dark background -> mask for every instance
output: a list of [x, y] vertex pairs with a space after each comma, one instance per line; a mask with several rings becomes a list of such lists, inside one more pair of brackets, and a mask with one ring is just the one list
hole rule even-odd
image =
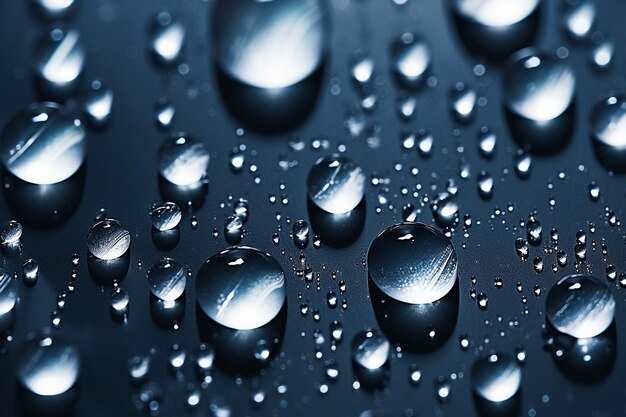
[[[530, 179], [520, 180], [513, 174], [512, 159], [516, 148], [504, 122], [500, 83], [500, 66], [471, 56], [458, 40], [448, 9], [439, 1], [411, 0], [403, 8], [382, 0], [332, 2], [332, 40], [317, 102], [306, 119], [290, 132], [259, 134], [248, 128], [240, 138], [235, 131], [243, 126], [225, 107], [217, 85], [208, 26], [212, 1], [82, 1], [66, 24], [78, 28], [88, 55], [78, 96], [97, 77], [114, 90], [113, 119], [104, 130], [89, 130], [87, 161], [75, 211], [63, 225], [45, 230], [25, 224], [21, 259], [36, 258], [40, 266], [39, 282], [32, 290], [20, 283], [13, 340], [0, 360], [0, 416], [20, 415], [14, 364], [19, 347], [28, 333], [49, 325], [58, 294], [66, 289], [72, 267], [69, 259], [74, 251], [81, 255], [75, 292], [69, 296], [58, 333], [80, 348], [82, 363], [75, 414], [80, 416], [141, 415], [133, 403], [139, 389], [129, 382], [127, 359], [156, 348], [148, 380], [158, 382], [164, 391], [160, 415], [207, 415], [210, 402], [221, 398], [237, 415], [357, 415], [366, 410], [391, 415], [475, 415], [468, 371], [477, 356], [495, 350], [513, 355], [517, 345], [526, 349], [519, 415], [570, 416], [614, 416], [626, 414], [624, 359], [624, 289], [609, 283], [616, 298], [616, 360], [609, 373], [593, 383], [576, 382], [559, 370], [543, 346], [544, 306], [546, 290], [560, 278], [575, 271], [573, 247], [577, 230], [587, 230], [588, 260], [579, 270], [589, 271], [604, 281], [605, 264], [613, 263], [625, 273], [624, 230], [605, 224], [606, 205], [622, 217], [624, 201], [624, 179], [607, 173], [594, 156], [587, 119], [592, 105], [611, 91], [624, 91], [626, 62], [624, 55], [626, 3], [616, 0], [598, 2], [597, 28], [614, 40], [616, 51], [612, 68], [600, 74], [589, 63], [590, 47], [570, 41], [562, 30], [560, 2], [544, 1], [536, 44], [551, 51], [566, 45], [578, 80], [574, 136], [567, 148], [551, 156], [534, 158]], [[288, 295], [286, 328], [280, 352], [265, 370], [240, 380], [218, 369], [197, 410], [185, 410], [185, 388], [189, 382], [199, 385], [189, 356], [181, 382], [167, 370], [166, 357], [171, 344], [178, 343], [190, 354], [200, 342], [195, 312], [194, 277], [187, 282], [185, 314], [178, 331], [160, 329], [151, 315], [145, 268], [168, 255], [196, 270], [214, 253], [228, 246], [222, 235], [223, 222], [240, 196], [250, 201], [250, 216], [242, 243], [272, 253], [285, 269]], [[351, 337], [367, 326], [379, 327], [368, 294], [365, 259], [369, 243], [383, 228], [401, 220], [401, 206], [442, 190], [448, 177], [458, 180], [460, 215], [470, 214], [473, 224], [466, 239], [460, 226], [452, 236], [459, 258], [459, 316], [451, 337], [433, 352], [391, 355], [389, 382], [383, 391], [352, 390]], [[287, 220], [308, 219], [305, 180], [309, 168], [317, 158], [336, 150], [339, 143], [347, 146], [346, 154], [360, 163], [368, 174], [391, 178], [386, 190], [368, 183], [365, 226], [357, 241], [345, 248], [305, 249], [307, 264], [320, 274], [320, 291], [309, 289], [294, 272], [300, 253], [290, 240]], [[164, 95], [177, 107], [171, 131], [184, 130], [203, 141], [211, 151], [208, 197], [196, 212], [198, 227], [192, 231], [187, 213], [180, 226], [181, 241], [173, 251], [159, 251], [152, 241], [148, 206], [160, 200], [156, 159], [157, 147], [168, 134], [154, 124], [154, 103]], [[24, 1], [1, 1], [0, 12], [0, 127], [27, 104], [41, 99], [32, 75], [35, 48], [49, 26]], [[87, 269], [85, 236], [99, 208], [126, 224], [132, 235], [130, 269], [121, 284], [131, 295], [128, 323], [115, 323], [109, 315], [109, 289], [93, 281]], [[418, 92], [417, 118], [406, 123], [397, 117], [396, 102], [399, 90], [389, 73], [389, 42], [406, 30], [420, 32], [431, 44], [436, 87]], [[346, 113], [357, 105], [357, 95], [348, 74], [349, 55], [358, 48], [368, 50], [376, 60], [378, 107], [365, 118], [380, 127], [381, 147], [371, 150], [364, 135], [350, 139], [343, 125]], [[155, 64], [148, 51], [148, 26], [155, 13], [168, 10], [187, 26], [187, 42], [183, 59], [190, 69], [186, 76]], [[474, 86], [489, 104], [476, 110], [475, 120], [453, 135], [456, 126], [448, 110], [448, 90], [459, 80]], [[536, 209], [544, 229], [544, 243], [531, 249], [530, 261], [522, 262], [514, 252], [514, 239], [526, 235], [518, 223]], [[434, 155], [427, 160], [400, 149], [399, 131], [404, 128], [427, 128], [435, 137]], [[476, 133], [485, 124], [499, 135], [495, 158], [487, 161], [478, 155]], [[542, 254], [552, 227], [558, 228], [561, 246], [568, 252], [568, 266], [552, 273], [555, 254]], [[485, 169], [497, 179], [493, 199], [484, 202], [477, 194], [475, 175]], [[245, 172], [237, 174], [229, 170], [229, 151], [242, 142], [248, 147]], [[337, 291], [340, 279], [347, 282], [347, 310], [326, 307], [327, 290]], [[434, 396], [433, 381], [455, 374], [449, 403], [441, 405]], [[36, 199], [21, 201], [23, 212], [10, 211], [6, 191], [0, 201], [0, 221], [22, 216], [38, 204]], [[329, 349], [329, 324], [335, 319], [344, 324], [344, 340], [334, 353]], [[489, 306], [483, 312], [469, 296], [471, 275], [478, 277], [477, 290], [489, 294]], [[336, 383], [324, 380], [324, 360], [337, 361], [341, 375]], [[10, 273], [20, 271], [21, 258], [4, 254], [0, 259]], [[323, 358], [316, 360], [313, 333], [318, 328], [324, 333]], [[423, 374], [419, 387], [409, 385], [409, 365], [417, 363]], [[587, 189], [591, 180], [598, 181], [602, 191], [600, 202], [591, 202]], [[469, 160], [473, 176], [465, 181], [458, 177], [459, 159]], [[299, 312], [302, 300], [322, 315], [319, 323]], [[267, 396], [260, 408], [251, 405], [251, 393], [260, 386]], [[321, 136], [330, 142], [329, 150], [312, 150], [310, 141]], [[288, 147], [293, 134], [305, 141], [305, 150], [296, 153]], [[420, 198], [400, 195], [401, 186], [413, 188], [421, 183]], [[283, 154], [298, 165], [284, 173], [277, 165]], [[532, 258], [544, 257], [545, 269], [540, 275], [533, 271]], [[462, 352], [458, 340], [461, 333], [470, 336], [470, 349]], [[289, 204], [269, 204], [269, 195], [288, 196]], [[417, 220], [432, 223], [430, 207], [425, 205]], [[478, 63], [486, 64], [487, 74], [477, 78], [471, 70]], [[281, 224], [281, 244], [275, 248], [270, 238]], [[257, 164], [261, 183], [257, 185], [248, 165]], [[598, 247], [605, 239], [609, 254], [604, 260]], [[390, 200], [377, 214], [381, 192]], [[341, 94], [331, 95], [331, 84], [339, 82]], [[493, 288], [496, 276], [505, 281], [502, 289]], [[281, 396], [275, 388], [283, 382], [289, 389]], [[535, 283], [543, 288], [540, 298], [532, 294]], [[510, 202], [514, 211], [495, 216], [496, 208], [504, 212]], [[321, 382], [330, 385], [327, 395], [319, 392]], [[514, 287], [517, 280], [524, 285], [521, 295]], [[211, 236], [214, 227], [221, 231], [218, 240]], [[420, 173], [414, 178], [409, 171], [414, 165]], [[395, 162], [402, 162], [402, 171], [394, 172]], [[597, 231], [590, 235], [588, 223], [594, 223]], [[410, 334], [412, 322], [401, 323]]]

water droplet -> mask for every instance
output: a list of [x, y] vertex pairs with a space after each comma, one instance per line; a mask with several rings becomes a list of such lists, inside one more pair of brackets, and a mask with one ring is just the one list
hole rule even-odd
[[613, 95], [595, 105], [591, 114], [591, 126], [594, 147], [596, 155], [602, 164], [606, 167], [617, 172], [622, 172], [626, 171], [626, 97], [619, 95]]
[[524, 260], [528, 259], [529, 253], [529, 249], [528, 244], [526, 240], [521, 238], [517, 238], [515, 242], [515, 250], [517, 255], [523, 260]]
[[80, 36], [77, 30], [71, 29], [66, 31], [59, 28], [53, 28], [39, 48], [37, 62], [35, 66], [35, 73], [47, 87], [51, 88], [60, 92], [64, 92], [70, 90], [75, 84], [82, 72], [84, 67], [85, 57], [85, 50], [80, 41]]
[[486, 127], [482, 127], [479, 132], [478, 137], [479, 150], [481, 155], [486, 158], [490, 158], [494, 156], [497, 141], [497, 137], [493, 131]]
[[242, 330], [258, 328], [270, 322], [280, 311], [285, 301], [286, 296], [284, 274], [282, 268], [270, 255], [249, 247], [234, 247], [223, 250], [212, 257], [203, 265], [198, 274], [196, 282], [196, 290], [198, 302], [203, 311], [212, 319], [218, 323], [230, 328]]
[[542, 226], [540, 222], [534, 217], [530, 217], [526, 225], [526, 231], [528, 242], [535, 246], [540, 245], [542, 238]]
[[434, 141], [433, 136], [427, 131], [423, 129], [419, 129], [417, 137], [417, 146], [418, 152], [421, 156], [425, 157], [429, 157], [432, 153]]
[[271, 352], [270, 345], [266, 340], [262, 339], [256, 343], [254, 354], [254, 358], [261, 362], [265, 362], [269, 361], [270, 356]]
[[139, 381], [143, 380], [148, 373], [150, 369], [150, 364], [151, 358], [148, 356], [134, 356], [128, 361], [129, 373], [130, 376], [133, 381]]
[[408, 86], [413, 87], [419, 84], [423, 81], [428, 70], [431, 64], [432, 56], [430, 48], [424, 39], [416, 34], [407, 32], [403, 34], [392, 43], [391, 52], [392, 66], [400, 82]]
[[521, 178], [527, 178], [530, 174], [531, 169], [532, 165], [532, 160], [531, 155], [522, 151], [517, 151], [514, 157], [514, 163], [515, 173]]
[[153, 227], [159, 231], [165, 231], [170, 230], [178, 226], [182, 218], [182, 212], [180, 208], [176, 203], [171, 202], [167, 202], [159, 205], [154, 205], [151, 209], [150, 214]]
[[368, 370], [377, 370], [387, 363], [389, 356], [391, 346], [387, 338], [382, 334], [375, 330], [369, 329], [359, 332], [354, 338], [352, 344], [352, 358], [357, 365]]
[[108, 260], [117, 259], [126, 253], [130, 247], [131, 237], [129, 232], [118, 220], [112, 219], [107, 219], [94, 224], [89, 231], [87, 237], [87, 246], [90, 253], [99, 259]]
[[19, 355], [16, 366], [17, 377], [20, 383], [27, 389], [38, 395], [47, 396], [59, 395], [69, 390], [77, 382], [80, 371], [80, 362], [78, 350], [74, 346], [67, 344], [48, 334], [42, 334], [27, 340], [19, 351]]
[[21, 223], [20, 223], [15, 220], [11, 220], [1, 225], [0, 228], [0, 244], [5, 245], [11, 245], [17, 243], [21, 238], [23, 230]]
[[312, 202], [324, 211], [334, 214], [346, 213], [354, 209], [364, 198], [366, 177], [362, 169], [353, 161], [340, 155], [335, 154], [319, 159], [311, 169], [307, 178], [307, 193]]
[[15, 281], [6, 271], [0, 270], [0, 316], [12, 310], [15, 305], [17, 301], [17, 289]]
[[593, 64], [599, 69], [604, 69], [610, 66], [611, 62], [613, 61], [613, 57], [615, 49], [615, 46], [613, 42], [608, 40], [605, 40], [593, 48], [591, 56]]
[[303, 249], [307, 246], [309, 239], [309, 227], [308, 223], [302, 220], [299, 220], [293, 224], [293, 239], [295, 244], [299, 249]]
[[587, 37], [590, 33], [594, 23], [596, 14], [596, 6], [591, 0], [584, 0], [568, 7], [564, 15], [563, 24], [567, 32], [575, 39], [582, 39]]
[[84, 110], [92, 124], [96, 126], [101, 126], [107, 123], [111, 116], [112, 112], [113, 98], [114, 98], [113, 91], [103, 86], [101, 82], [96, 80], [91, 85], [91, 89], [89, 95], [84, 104]]
[[615, 299], [607, 286], [598, 280], [588, 275], [570, 275], [558, 281], [549, 291], [546, 300], [546, 318], [558, 331], [577, 338], [589, 338], [594, 337], [604, 332], [614, 320], [616, 304]]
[[215, 358], [215, 352], [213, 348], [209, 345], [203, 342], [198, 348], [195, 353], [195, 361], [197, 369], [203, 374], [206, 374], [212, 368]]
[[481, 198], [486, 199], [490, 199], [493, 195], [494, 181], [492, 176], [486, 172], [483, 171], [478, 174], [477, 181], [478, 191]]
[[416, 365], [412, 365], [409, 370], [409, 380], [412, 385], [419, 385], [421, 381], [422, 376], [422, 372], [421, 371]]
[[357, 83], [361, 84], [365, 84], [369, 83], [373, 75], [375, 66], [373, 58], [368, 54], [363, 51], [358, 50], [354, 53], [351, 60], [350, 71], [352, 77]]
[[167, 361], [170, 366], [174, 369], [180, 369], [185, 364], [186, 358], [186, 353], [178, 344], [174, 344], [171, 348], [168, 354]]
[[260, 88], [281, 88], [290, 86], [304, 80], [320, 67], [326, 53], [330, 23], [326, 3], [318, 0], [292, 2], [288, 1], [256, 1], [241, 3], [224, 0], [216, 2], [213, 13], [213, 34], [215, 55], [219, 68], [225, 73], [241, 83]]
[[180, 58], [185, 40], [185, 28], [183, 24], [174, 18], [167, 12], [160, 12], [153, 23], [151, 34], [151, 50], [158, 61], [164, 64], [170, 64], [176, 61]]
[[235, 215], [241, 219], [244, 224], [248, 221], [249, 211], [249, 204], [247, 200], [243, 199], [239, 199], [235, 204], [233, 208], [234, 212]]
[[147, 273], [151, 293], [158, 298], [164, 301], [169, 302], [177, 300], [184, 293], [186, 285], [188, 268], [174, 260], [170, 258], [164, 258], [152, 266]]
[[504, 87], [505, 101], [509, 110], [524, 118], [539, 122], [546, 122], [561, 116], [572, 103], [575, 92], [575, 79], [574, 74], [570, 67], [555, 56], [544, 53], [539, 53], [532, 50], [524, 50], [514, 56], [505, 72]]
[[80, 168], [84, 161], [86, 152], [85, 131], [79, 120], [72, 117], [64, 108], [57, 104], [45, 102], [31, 105], [14, 116], [5, 127], [0, 142], [0, 152], [4, 166], [12, 174], [24, 181], [36, 184], [54, 184], [68, 179]]
[[433, 216], [438, 225], [442, 227], [453, 227], [458, 221], [458, 215], [459, 207], [455, 195], [448, 192], [444, 192], [437, 195], [437, 196], [433, 201], [432, 207]]
[[38, 278], [39, 266], [37, 262], [33, 259], [27, 259], [23, 264], [22, 270], [24, 283], [29, 287], [34, 286], [37, 282]]
[[118, 287], [112, 290], [110, 297], [110, 303], [111, 307], [115, 312], [124, 314], [128, 311], [129, 301], [130, 303], [130, 298], [127, 292], [123, 289]]
[[450, 109], [455, 119], [459, 122], [468, 122], [473, 116], [476, 103], [478, 97], [475, 90], [461, 82], [455, 84], [454, 88], [450, 91]]
[[541, 0], [527, 0], [517, 1], [513, 4], [492, 0], [481, 1], [477, 2], [473, 0], [455, 0], [453, 4], [457, 12], [469, 20], [484, 26], [500, 29], [504, 27], [516, 24], [524, 20], [530, 16], [540, 4]]
[[65, 17], [75, 8], [76, 0], [33, 0], [38, 10], [44, 17], [52, 19], [59, 19]]
[[155, 109], [155, 119], [158, 126], [163, 129], [170, 127], [176, 113], [175, 108], [167, 99], [163, 98], [156, 103]]
[[420, 304], [431, 303], [444, 297], [453, 287], [457, 278], [457, 257], [451, 242], [440, 232], [429, 226], [421, 223], [401, 223], [390, 227], [381, 232], [373, 241], [368, 252], [368, 268], [369, 274], [374, 283], [387, 295], [397, 300], [411, 304]]
[[471, 374], [473, 390], [479, 396], [488, 401], [495, 402], [503, 402], [513, 397], [519, 391], [522, 377], [521, 368], [517, 361], [503, 354], [492, 354], [485, 358], [477, 360], [473, 365]]
[[488, 306], [488, 298], [487, 294], [481, 292], [476, 295], [476, 300], [478, 307], [482, 310], [486, 309]]
[[199, 183], [206, 174], [209, 163], [209, 153], [204, 144], [192, 138], [184, 133], [177, 133], [164, 141], [159, 149], [158, 161], [160, 174], [168, 181], [179, 186], [187, 186]]
[[443, 403], [447, 402], [450, 396], [452, 388], [449, 379], [442, 377], [438, 377], [435, 383], [435, 396], [438, 401]]

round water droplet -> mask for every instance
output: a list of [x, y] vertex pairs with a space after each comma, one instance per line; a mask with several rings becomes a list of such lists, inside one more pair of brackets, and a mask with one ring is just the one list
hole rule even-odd
[[85, 159], [86, 150], [85, 131], [79, 120], [72, 117], [61, 105], [45, 102], [31, 105], [14, 116], [4, 128], [0, 142], [0, 154], [5, 168], [12, 174], [24, 181], [36, 184], [54, 184], [65, 180], [72, 176], [81, 166]]
[[65, 30], [60, 28], [54, 28], [48, 35], [40, 47], [38, 52], [38, 56], [35, 67], [35, 73], [46, 86], [56, 89], [65, 90], [73, 87], [83, 71], [85, 59], [85, 50], [82, 45], [78, 31], [74, 29]]
[[188, 268], [174, 260], [170, 258], [164, 258], [155, 264], [149, 269], [147, 274], [151, 293], [158, 298], [165, 301], [175, 301], [182, 295], [185, 290], [187, 277]]
[[606, 167], [620, 173], [626, 171], [626, 98], [621, 95], [613, 95], [595, 105], [591, 114], [591, 125], [593, 142], [596, 155], [602, 164]]
[[546, 318], [558, 331], [577, 338], [590, 338], [598, 335], [605, 331], [614, 320], [616, 304], [615, 299], [607, 286], [598, 280], [588, 275], [570, 275], [558, 281], [549, 291], [546, 300]]
[[105, 88], [99, 80], [92, 82], [90, 94], [84, 104], [84, 110], [92, 124], [98, 126], [102, 126], [110, 119], [112, 112], [113, 98], [114, 98], [112, 90]]
[[55, 396], [66, 392], [75, 384], [78, 379], [80, 371], [80, 362], [78, 350], [74, 346], [67, 344], [48, 334], [42, 334], [27, 340], [20, 350], [16, 366], [18, 381], [27, 389], [38, 395], [47, 396]]
[[458, 221], [458, 213], [459, 209], [457, 200], [455, 195], [448, 192], [442, 192], [433, 201], [432, 207], [433, 216], [435, 220], [440, 227], [453, 227]]
[[531, 169], [532, 165], [532, 159], [529, 154], [522, 151], [517, 151], [514, 157], [514, 165], [515, 173], [521, 178], [527, 178], [530, 174]]
[[111, 292], [110, 299], [110, 304], [112, 309], [117, 312], [122, 313], [126, 312], [129, 306], [130, 298], [128, 294], [124, 289], [120, 288], [116, 288]]
[[561, 116], [570, 106], [574, 98], [576, 83], [573, 71], [564, 61], [553, 55], [538, 52], [531, 49], [526, 49], [514, 55], [504, 73], [504, 91], [506, 107], [518, 116], [537, 122], [546, 122]]
[[395, 299], [406, 303], [415, 304], [431, 303], [444, 297], [453, 287], [457, 278], [457, 257], [451, 242], [440, 232], [425, 224], [408, 222], [394, 225], [386, 229], [375, 238], [368, 251], [368, 268], [369, 274], [374, 283], [386, 294]]
[[153, 206], [150, 213], [153, 227], [160, 231], [165, 231], [170, 230], [178, 226], [182, 218], [182, 212], [180, 208], [176, 203], [171, 202], [167, 202], [162, 204]]
[[477, 183], [479, 195], [484, 199], [489, 199], [493, 196], [494, 186], [494, 181], [492, 176], [486, 172], [482, 170], [479, 174], [477, 178]]
[[417, 34], [406, 32], [393, 42], [391, 49], [392, 68], [401, 82], [410, 86], [414, 86], [421, 83], [424, 79], [425, 75], [431, 64], [432, 56], [430, 48], [426, 42]]
[[352, 357], [354, 362], [363, 368], [370, 370], [376, 370], [382, 367], [388, 360], [391, 347], [388, 339], [381, 333], [375, 330], [368, 329], [357, 334], [354, 338], [352, 344]]
[[17, 299], [17, 289], [15, 281], [9, 274], [4, 271], [0, 270], [0, 316], [12, 310], [16, 303]]
[[318, 0], [287, 0], [234, 2], [230, 0], [221, 0], [216, 2], [213, 12], [213, 34], [215, 55], [218, 65], [223, 72], [241, 83], [260, 88], [281, 88], [293, 85], [305, 79], [318, 69], [325, 57], [330, 24], [326, 2]]
[[354, 209], [364, 198], [366, 177], [362, 169], [353, 161], [340, 155], [335, 154], [319, 159], [310, 171], [307, 180], [307, 193], [312, 202], [324, 211], [334, 214], [346, 213]]
[[521, 383], [521, 368], [517, 361], [505, 355], [499, 354], [493, 354], [485, 358], [477, 360], [473, 365], [471, 374], [473, 389], [476, 394], [488, 401], [495, 402], [500, 402], [505, 401], [513, 397], [519, 390]]
[[151, 50], [153, 54], [160, 63], [167, 64], [173, 63], [180, 58], [185, 39], [185, 28], [183, 24], [174, 18], [167, 12], [160, 12], [157, 16], [153, 24], [151, 36]]
[[18, 242], [21, 238], [23, 230], [21, 223], [20, 223], [15, 220], [11, 220], [1, 225], [0, 228], [0, 244], [6, 245], [10, 245]]
[[117, 259], [126, 253], [130, 247], [131, 237], [129, 232], [118, 220], [112, 219], [107, 219], [94, 224], [89, 231], [87, 237], [87, 246], [90, 253], [99, 259], [108, 260]]
[[450, 92], [450, 109], [455, 119], [459, 122], [463, 123], [467, 122], [473, 117], [474, 111], [478, 97], [476, 91], [463, 83], [458, 82]]
[[611, 62], [613, 61], [613, 57], [615, 49], [615, 45], [612, 41], [606, 40], [597, 45], [592, 51], [591, 58], [594, 65], [599, 69], [604, 69], [610, 66]]
[[175, 115], [175, 107], [164, 98], [161, 98], [157, 103], [155, 107], [155, 120], [159, 128], [165, 129], [170, 126]]
[[195, 362], [198, 369], [203, 373], [205, 373], [211, 369], [213, 365], [215, 357], [215, 352], [213, 348], [209, 345], [203, 342], [198, 348], [195, 353]]
[[159, 173], [168, 181], [176, 185], [183, 186], [199, 183], [206, 174], [209, 163], [209, 153], [204, 144], [192, 138], [184, 133], [177, 133], [164, 141], [159, 148], [158, 159]]
[[503, 2], [499, 0], [484, 0], [480, 1], [470, 0], [453, 0], [453, 6], [457, 12], [469, 20], [484, 26], [495, 28], [500, 28], [518, 23], [529, 17], [537, 8], [541, 2], [540, 0], [518, 0], [514, 2]]
[[484, 127], [480, 129], [478, 136], [478, 140], [479, 150], [481, 155], [486, 158], [490, 158], [494, 156], [497, 142], [497, 138], [494, 132], [490, 128]]
[[374, 67], [375, 67], [373, 58], [368, 54], [363, 51], [356, 51], [353, 55], [351, 61], [350, 69], [350, 73], [352, 77], [357, 83], [362, 84], [366, 84], [370, 82], [374, 72]]
[[286, 299], [284, 274], [280, 265], [268, 254], [249, 247], [233, 247], [224, 250], [211, 257], [200, 269], [196, 282], [196, 290], [198, 302], [205, 314], [218, 323], [233, 329], [245, 330], [258, 328], [270, 322], [280, 311]]

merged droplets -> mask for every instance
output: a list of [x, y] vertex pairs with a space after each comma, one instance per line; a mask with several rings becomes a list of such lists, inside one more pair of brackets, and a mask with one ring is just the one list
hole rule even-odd
[[35, 66], [35, 74], [45, 83], [46, 87], [51, 87], [54, 89], [64, 91], [74, 86], [79, 77], [82, 73], [84, 67], [85, 57], [85, 50], [80, 41], [80, 34], [74, 29], [65, 30], [60, 28], [54, 28], [48, 35], [39, 50], [37, 62]]
[[428, 70], [431, 64], [432, 56], [430, 48], [426, 42], [419, 35], [408, 32], [403, 34], [392, 43], [391, 50], [392, 68], [401, 82], [410, 86], [414, 86], [419, 84], [423, 81]]
[[514, 55], [504, 73], [504, 89], [505, 103], [508, 109], [516, 115], [534, 122], [547, 122], [559, 117], [569, 108], [574, 99], [576, 83], [574, 73], [568, 64], [562, 59], [550, 54], [536, 51], [532, 49], [526, 49]]
[[335, 214], [339, 214], [348, 212], [352, 210], [360, 203], [364, 196], [366, 177], [361, 167], [351, 160], [343, 156], [334, 154], [318, 160], [314, 166], [310, 170], [307, 180], [307, 193], [312, 202], [324, 211]]
[[361, 367], [367, 370], [377, 370], [387, 363], [391, 348], [389, 340], [381, 333], [375, 330], [369, 329], [357, 334], [354, 338], [352, 344], [352, 357], [354, 362]]
[[549, 291], [546, 300], [546, 318], [558, 331], [577, 338], [589, 338], [597, 336], [606, 330], [614, 320], [616, 304], [615, 299], [607, 286], [595, 278], [587, 275], [570, 275], [558, 281]]
[[169, 64], [178, 60], [181, 55], [185, 39], [185, 28], [183, 24], [172, 17], [170, 13], [166, 12], [160, 12], [157, 16], [152, 28], [151, 47], [151, 51], [158, 61], [164, 64]]
[[65, 180], [72, 176], [81, 166], [85, 159], [86, 151], [85, 130], [79, 120], [74, 118], [61, 105], [45, 102], [31, 105], [14, 116], [5, 127], [0, 140], [0, 154], [5, 168], [12, 174], [24, 181], [36, 184], [54, 184]]
[[229, 328], [241, 330], [253, 329], [263, 326], [275, 318], [282, 308], [286, 298], [284, 273], [280, 265], [268, 254], [249, 247], [233, 247], [221, 251], [207, 260], [200, 270], [196, 282], [196, 291], [198, 303], [205, 314], [218, 323]]
[[7, 273], [0, 269], [0, 316], [12, 310], [15, 305], [17, 301], [17, 289], [15, 280]]
[[158, 298], [169, 303], [176, 300], [185, 292], [188, 271], [187, 267], [170, 258], [164, 258], [152, 266], [147, 273], [151, 293]]
[[80, 362], [78, 350], [74, 346], [67, 344], [48, 334], [41, 334], [26, 341], [19, 353], [16, 368], [18, 381], [27, 389], [36, 394], [44, 396], [53, 396], [62, 394], [72, 388], [78, 379], [80, 371]]
[[591, 118], [591, 126], [595, 152], [599, 159], [607, 168], [620, 172], [626, 171], [626, 98], [621, 95], [613, 95], [595, 105], [592, 111]]
[[304, 80], [319, 68], [325, 56], [328, 39], [329, 23], [328, 11], [325, 2], [318, 0], [294, 1], [284, 0], [235, 2], [228, 0], [219, 0], [213, 9], [213, 33], [215, 56], [219, 68], [227, 75], [244, 84], [261, 88], [281, 88], [290, 86]]
[[87, 246], [90, 253], [99, 259], [108, 260], [117, 259], [126, 253], [130, 247], [131, 237], [129, 232], [118, 220], [112, 219], [105, 219], [94, 224], [89, 231], [87, 237]]
[[472, 384], [474, 392], [479, 396], [484, 399], [491, 402], [502, 402], [510, 399], [519, 391], [522, 376], [520, 364], [511, 357], [500, 354], [492, 354], [485, 358], [476, 360], [472, 368]]
[[420, 304], [431, 303], [444, 297], [453, 287], [457, 278], [457, 257], [451, 242], [440, 232], [425, 224], [408, 222], [394, 225], [386, 229], [376, 237], [369, 248], [368, 257], [368, 269], [370, 277], [380, 290], [394, 299], [411, 304]]
[[500, 28], [516, 24], [528, 18], [537, 8], [541, 2], [540, 0], [520, 0], [513, 2], [504, 2], [497, 0], [483, 0], [479, 1], [471, 0], [453, 0], [453, 5], [458, 13], [467, 19], [473, 22], [487, 27]]
[[167, 139], [160, 145], [158, 156], [158, 163], [159, 171], [163, 178], [172, 183], [179, 186], [184, 186], [197, 184], [206, 174], [208, 168], [210, 156], [208, 151], [203, 143], [196, 140], [184, 133], [178, 133]]
[[182, 218], [182, 212], [180, 208], [176, 203], [170, 202], [166, 202], [152, 207], [150, 213], [153, 227], [159, 231], [165, 231], [170, 230], [178, 226]]

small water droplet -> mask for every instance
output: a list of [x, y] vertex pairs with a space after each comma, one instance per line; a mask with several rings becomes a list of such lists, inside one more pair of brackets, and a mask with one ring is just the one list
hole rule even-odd
[[335, 154], [319, 159], [311, 169], [307, 178], [307, 193], [312, 202], [321, 209], [329, 213], [336, 214], [346, 213], [354, 209], [364, 198], [366, 177], [362, 169], [353, 161], [340, 155]]
[[156, 263], [148, 270], [147, 275], [150, 286], [150, 290], [152, 294], [163, 301], [170, 302], [177, 300], [182, 295], [185, 290], [187, 278], [188, 268], [174, 260], [170, 258], [164, 258]]
[[180, 58], [185, 40], [186, 31], [184, 25], [173, 17], [167, 12], [160, 12], [157, 16], [152, 25], [150, 46], [153, 54], [160, 63], [165, 64], [170, 64], [176, 61]]
[[354, 338], [352, 344], [352, 357], [355, 363], [361, 367], [368, 370], [377, 370], [387, 363], [389, 356], [391, 346], [387, 338], [382, 334], [375, 330], [370, 329], [359, 332]]
[[490, 402], [502, 402], [510, 399], [519, 391], [522, 377], [521, 368], [517, 361], [503, 354], [492, 354], [483, 359], [478, 359], [473, 365], [471, 374], [473, 390], [479, 396]]

